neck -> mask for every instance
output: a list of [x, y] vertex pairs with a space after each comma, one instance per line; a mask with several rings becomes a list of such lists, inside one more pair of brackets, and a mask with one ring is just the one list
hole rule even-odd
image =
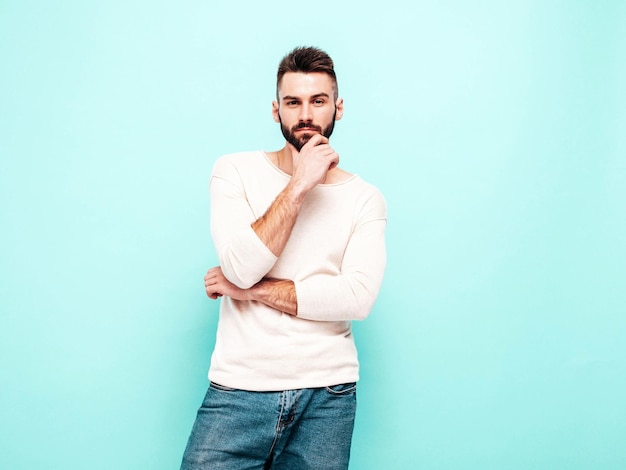
[[277, 164], [280, 169], [287, 174], [292, 175], [293, 173], [293, 159], [294, 155], [298, 153], [294, 146], [286, 142], [284, 147], [277, 152]]

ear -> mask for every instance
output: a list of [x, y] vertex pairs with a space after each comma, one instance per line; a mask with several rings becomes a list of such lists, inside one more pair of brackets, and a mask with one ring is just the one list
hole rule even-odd
[[336, 121], [340, 120], [343, 116], [344, 110], [344, 105], [343, 98], [338, 98], [336, 102], [336, 112], [335, 121]]
[[280, 122], [279, 113], [279, 105], [277, 101], [272, 101], [272, 115], [275, 122], [278, 123]]

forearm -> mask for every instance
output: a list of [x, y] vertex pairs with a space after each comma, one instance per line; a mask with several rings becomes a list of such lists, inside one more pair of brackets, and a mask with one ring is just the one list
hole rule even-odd
[[282, 252], [290, 236], [296, 221], [306, 193], [299, 189], [296, 183], [292, 181], [285, 188], [277, 197], [265, 213], [251, 225], [253, 229], [259, 238], [275, 256], [279, 256]]
[[335, 151], [329, 146], [327, 138], [317, 134], [312, 137], [298, 153], [292, 146], [291, 156], [293, 165], [291, 179], [287, 185], [274, 201], [264, 215], [252, 223], [252, 227], [259, 238], [275, 256], [280, 256], [290, 236], [305, 198], [310, 191], [319, 184], [325, 181], [329, 169], [334, 168], [338, 163], [339, 158]]
[[248, 296], [248, 300], [253, 300], [262, 303], [283, 312], [297, 317], [297, 300], [295, 287], [293, 281], [277, 279], [265, 278], [247, 291]]

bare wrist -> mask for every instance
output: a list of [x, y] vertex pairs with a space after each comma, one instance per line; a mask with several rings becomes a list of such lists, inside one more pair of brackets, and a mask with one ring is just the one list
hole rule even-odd
[[261, 300], [261, 296], [259, 294], [259, 290], [260, 292], [261, 284], [265, 281], [261, 280], [256, 284], [246, 290], [246, 300], [251, 301], [259, 301]]
[[305, 184], [301, 182], [294, 178], [293, 177], [285, 189], [285, 194], [289, 201], [293, 204], [297, 206], [301, 206], [306, 196], [311, 188], [307, 188]]

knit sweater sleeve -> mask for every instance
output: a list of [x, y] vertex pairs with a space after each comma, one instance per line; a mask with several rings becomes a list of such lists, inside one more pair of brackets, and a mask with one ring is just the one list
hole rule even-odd
[[356, 222], [341, 263], [341, 270], [339, 274], [320, 273], [295, 283], [298, 306], [297, 317], [308, 320], [328, 321], [362, 320], [368, 316], [373, 306], [381, 286], [386, 262], [386, 255], [384, 235], [387, 215], [384, 197], [376, 190], [368, 196], [357, 216]]
[[276, 263], [277, 258], [258, 237], [250, 225], [257, 219], [248, 201], [243, 180], [236, 167], [229, 159], [221, 158], [215, 164], [210, 182], [211, 214], [211, 233], [223, 273], [228, 280], [240, 288], [247, 289], [262, 279]]

